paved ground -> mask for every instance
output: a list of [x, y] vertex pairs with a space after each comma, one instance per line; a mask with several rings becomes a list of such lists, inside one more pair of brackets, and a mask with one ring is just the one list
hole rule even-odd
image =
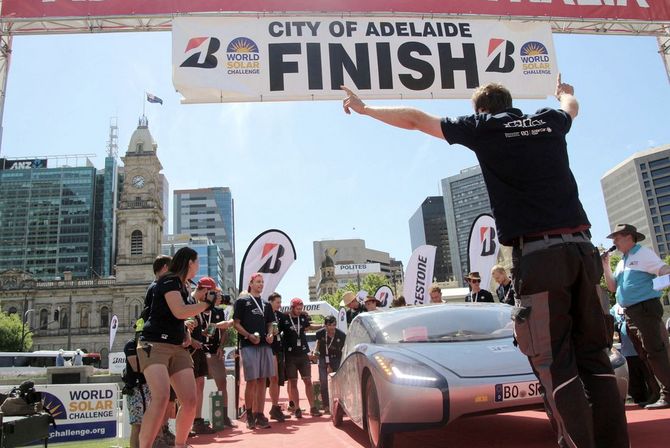
[[[554, 435], [544, 413], [537, 411], [527, 411], [514, 413], [470, 418], [459, 420], [442, 429], [401, 434], [396, 437], [394, 448], [466, 447], [471, 448], [552, 448], [557, 446], [554, 440]], [[301, 420], [292, 419], [282, 424], [273, 423], [271, 429], [250, 431], [242, 424], [235, 431], [228, 430], [213, 436], [200, 436], [188, 441], [195, 447], [221, 447], [230, 444], [238, 448], [270, 446], [274, 448], [296, 448], [307, 447], [330, 448], [363, 447], [368, 446], [367, 434], [346, 419], [340, 428], [334, 428], [328, 416], [317, 418], [306, 416]], [[632, 448], [666, 448], [670, 439], [670, 410], [648, 411], [631, 405], [627, 410]]]
[[[447, 427], [436, 430], [404, 433], [396, 435], [394, 448], [553, 448], [557, 446], [554, 434], [544, 412], [538, 411], [525, 411], [513, 413], [467, 418], [455, 421]], [[344, 448], [369, 446], [367, 434], [346, 418], [340, 428], [334, 428], [327, 414], [316, 419], [307, 414], [300, 420], [292, 418], [284, 423], [273, 422], [270, 429], [249, 431], [241, 421], [237, 429], [224, 431], [212, 436], [199, 436], [188, 441], [195, 447], [224, 447], [229, 444], [238, 448], [270, 447], [275, 448]], [[670, 442], [670, 409], [651, 411], [632, 405], [627, 407], [627, 415], [632, 448], [667, 448]], [[301, 389], [301, 408], [309, 408]], [[286, 392], [282, 387], [280, 403], [287, 403]], [[266, 416], [270, 406], [269, 401], [266, 407]]]

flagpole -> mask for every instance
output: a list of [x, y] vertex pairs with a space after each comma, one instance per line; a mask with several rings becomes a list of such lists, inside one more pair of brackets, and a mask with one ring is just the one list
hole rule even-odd
[[143, 106], [143, 117], [145, 117], [146, 98], [146, 91], [144, 91], [142, 102]]

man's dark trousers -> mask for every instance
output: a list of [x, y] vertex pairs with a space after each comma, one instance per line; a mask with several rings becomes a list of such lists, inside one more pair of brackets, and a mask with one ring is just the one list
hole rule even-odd
[[516, 289], [519, 293], [513, 313], [515, 324], [515, 335], [521, 351], [527, 355], [533, 369], [544, 389], [544, 396], [548, 411], [558, 435], [559, 446], [570, 448], [629, 448], [629, 442], [623, 400], [618, 392], [617, 382], [606, 351], [607, 340], [604, 317], [597, 290], [603, 272], [598, 252], [585, 236], [569, 234], [531, 241], [520, 239], [513, 249], [514, 278]]

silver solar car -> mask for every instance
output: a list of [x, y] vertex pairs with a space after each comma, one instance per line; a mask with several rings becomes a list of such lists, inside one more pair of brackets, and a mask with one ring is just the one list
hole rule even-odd
[[[401, 308], [361, 314], [353, 320], [349, 328], [340, 368], [329, 376], [331, 418], [335, 426], [339, 426], [345, 414], [357, 425], [368, 432], [371, 446], [375, 448], [391, 447], [394, 433], [442, 426], [463, 416], [505, 412], [543, 407], [540, 385], [532, 371], [526, 357], [513, 344], [513, 325], [510, 306], [501, 304], [443, 304]], [[628, 375], [625, 358], [612, 348], [610, 359], [617, 375], [620, 393], [626, 396]]]

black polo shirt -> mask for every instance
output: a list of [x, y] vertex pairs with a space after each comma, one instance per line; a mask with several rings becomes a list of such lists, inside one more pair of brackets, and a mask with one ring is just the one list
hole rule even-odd
[[[266, 339], [267, 333], [267, 324], [274, 321], [274, 315], [270, 304], [264, 301], [260, 298], [249, 297], [240, 298], [236, 300], [234, 308], [234, 319], [239, 321], [243, 328], [251, 334], [258, 333], [261, 340], [259, 345], [267, 345]], [[246, 338], [241, 338], [241, 347], [243, 347], [255, 345]]]
[[493, 295], [488, 290], [481, 289], [476, 294], [471, 291], [466, 295], [465, 300], [467, 302], [474, 302], [478, 303], [483, 302], [493, 303], [494, 301]]
[[326, 354], [330, 358], [341, 358], [343, 349], [346, 339], [346, 334], [337, 328], [333, 338], [328, 337], [326, 328], [322, 328], [316, 332], [317, 349], [320, 358], [325, 359]]
[[148, 318], [144, 325], [140, 340], [152, 342], [161, 342], [179, 345], [183, 342], [185, 333], [184, 320], [176, 318], [172, 313], [165, 299], [165, 295], [170, 292], [175, 291], [180, 293], [185, 304], [191, 303], [190, 296], [188, 290], [178, 277], [170, 275], [160, 278], [156, 283]]
[[498, 114], [478, 114], [451, 119], [442, 119], [442, 130], [446, 140], [451, 144], [461, 144], [474, 151], [481, 167], [497, 226], [499, 240], [502, 244], [511, 245], [515, 239], [523, 235], [536, 234], [556, 229], [566, 229], [590, 225], [579, 198], [577, 185], [570, 169], [565, 136], [571, 128], [572, 119], [566, 111], [547, 108], [540, 109], [534, 114], [526, 115], [514, 107]]
[[286, 314], [279, 311], [274, 312], [275, 320], [277, 322], [278, 326], [279, 333], [274, 337], [272, 345], [272, 349], [274, 354], [283, 353], [284, 349], [283, 348], [283, 335], [281, 329], [279, 329], [279, 322], [287, 317]]
[[207, 332], [207, 329], [216, 324], [227, 320], [225, 310], [217, 307], [216, 307], [210, 312], [204, 312], [196, 316], [197, 327], [192, 331], [191, 336], [195, 339], [204, 344], [203, 352], [215, 354], [221, 344], [222, 338], [222, 333], [226, 330], [221, 330], [214, 328]]
[[302, 314], [297, 317], [293, 317], [290, 313], [282, 315], [279, 325], [279, 330], [283, 335], [283, 344], [286, 356], [298, 356], [309, 353], [309, 348], [306, 336], [306, 330], [311, 324], [311, 318], [307, 314]]

